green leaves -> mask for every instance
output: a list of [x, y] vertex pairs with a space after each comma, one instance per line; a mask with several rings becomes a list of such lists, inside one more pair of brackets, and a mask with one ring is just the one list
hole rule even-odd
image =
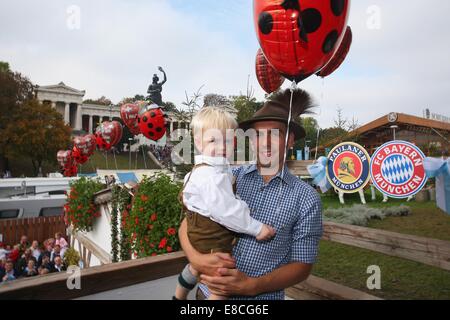
[[72, 225], [75, 231], [91, 231], [94, 219], [100, 216], [99, 206], [95, 205], [93, 200], [94, 194], [102, 190], [104, 187], [98, 180], [92, 179], [87, 179], [85, 176], [77, 180], [70, 183], [71, 188], [70, 192], [67, 196], [67, 201], [64, 210], [68, 223]]
[[174, 182], [167, 175], [159, 174], [152, 177], [147, 177], [141, 181], [138, 191], [133, 200], [131, 210], [122, 213], [122, 229], [129, 240], [133, 254], [139, 258], [154, 255], [167, 253], [179, 250], [179, 242], [177, 232], [180, 222], [181, 214], [181, 206], [178, 200], [178, 195], [181, 189], [182, 184]]

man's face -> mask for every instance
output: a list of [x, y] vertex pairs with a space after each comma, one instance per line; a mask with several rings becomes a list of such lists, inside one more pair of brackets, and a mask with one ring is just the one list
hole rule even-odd
[[9, 262], [5, 264], [5, 271], [8, 272], [12, 271], [13, 269], [13, 264]]
[[[252, 140], [252, 145], [257, 155], [257, 161], [259, 166], [263, 168], [271, 168], [275, 170], [274, 175], [281, 169], [281, 165], [284, 159], [284, 152], [286, 149], [285, 138], [286, 140], [286, 125], [277, 121], [262, 121], [254, 123], [253, 127], [256, 131], [256, 135]], [[289, 134], [288, 147], [292, 147], [294, 140], [293, 134]]]

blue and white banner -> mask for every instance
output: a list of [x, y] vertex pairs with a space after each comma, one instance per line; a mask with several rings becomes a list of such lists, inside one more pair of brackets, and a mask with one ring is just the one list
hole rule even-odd
[[424, 159], [424, 166], [426, 174], [428, 178], [436, 178], [436, 202], [438, 207], [446, 213], [450, 214], [450, 159], [445, 160], [436, 158], [431, 158], [429, 157]]
[[326, 192], [332, 187], [328, 180], [326, 172], [326, 167], [328, 162], [328, 158], [323, 156], [319, 158], [315, 164], [307, 166], [307, 169], [313, 179], [313, 184], [319, 186], [322, 192], [324, 193]]

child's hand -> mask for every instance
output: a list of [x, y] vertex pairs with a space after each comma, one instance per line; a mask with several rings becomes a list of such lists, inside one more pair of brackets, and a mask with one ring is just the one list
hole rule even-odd
[[274, 237], [275, 233], [276, 233], [274, 228], [265, 224], [263, 224], [263, 226], [260, 232], [257, 236], [256, 239], [259, 241], [264, 241], [269, 240]]

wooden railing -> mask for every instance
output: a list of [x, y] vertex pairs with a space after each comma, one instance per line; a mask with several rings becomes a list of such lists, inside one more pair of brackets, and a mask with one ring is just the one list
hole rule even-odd
[[335, 223], [329, 222], [325, 222], [323, 239], [369, 250], [426, 264], [446, 270], [450, 270], [450, 242], [446, 241], [427, 238], [403, 234], [376, 229]]
[[64, 235], [66, 235], [66, 228], [62, 214], [61, 216], [47, 217], [22, 218], [20, 219], [10, 219], [0, 220], [0, 232], [3, 236], [3, 242], [7, 244], [12, 245], [19, 243], [21, 236], [26, 235], [29, 241], [37, 240], [41, 243], [45, 240], [54, 236], [56, 232], [60, 232]]
[[91, 265], [91, 257], [94, 256], [99, 260], [102, 265], [111, 263], [112, 259], [110, 254], [98, 246], [92, 241], [87, 237], [80, 232], [76, 232], [69, 228], [68, 230], [70, 241], [70, 246], [79, 252], [82, 261], [85, 268], [89, 268]]

